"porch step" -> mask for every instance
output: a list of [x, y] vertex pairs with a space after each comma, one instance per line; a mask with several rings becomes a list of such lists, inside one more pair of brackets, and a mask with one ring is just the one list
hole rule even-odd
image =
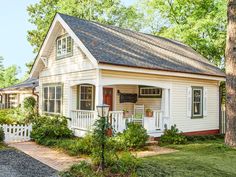
[[153, 136], [149, 136], [148, 140], [146, 144], [149, 145], [157, 145], [158, 143], [159, 142], [155, 140], [157, 139]]
[[146, 144], [148, 146], [158, 145], [158, 141], [154, 141], [156, 140], [152, 141], [147, 141]]

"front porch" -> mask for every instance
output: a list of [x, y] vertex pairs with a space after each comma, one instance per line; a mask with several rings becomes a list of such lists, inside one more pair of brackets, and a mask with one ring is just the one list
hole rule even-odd
[[132, 122], [138, 123], [142, 125], [147, 131], [148, 135], [155, 137], [159, 137], [163, 132], [164, 128], [170, 126], [170, 88], [165, 86], [169, 84], [163, 85], [156, 84], [153, 82], [149, 85], [144, 83], [140, 85], [129, 83], [131, 84], [118, 84], [98, 86], [92, 84], [84, 83], [78, 84], [71, 86], [71, 100], [70, 102], [72, 109], [70, 109], [70, 119], [71, 117], [70, 126], [76, 136], [84, 136], [88, 131], [92, 130], [94, 122], [98, 118], [96, 109], [96, 105], [104, 103], [110, 105], [109, 120], [115, 133], [122, 132], [127, 128], [127, 123]]

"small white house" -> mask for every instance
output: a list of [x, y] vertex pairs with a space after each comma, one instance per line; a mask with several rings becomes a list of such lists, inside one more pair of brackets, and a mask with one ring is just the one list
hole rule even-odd
[[111, 26], [108, 26], [97, 23], [58, 13], [55, 17], [53, 21], [32, 68], [30, 77], [39, 79], [39, 108], [41, 113], [60, 114], [71, 118], [70, 126], [74, 131], [77, 136], [83, 136], [92, 126], [97, 115], [95, 106], [104, 103], [110, 105], [110, 114], [113, 127], [115, 131], [123, 131], [126, 127], [126, 122], [131, 121], [136, 121], [142, 124], [147, 130], [150, 135], [156, 137], [160, 136], [166, 126], [168, 128], [172, 125], [176, 124], [179, 129], [187, 134], [213, 134], [219, 132], [219, 82], [225, 80], [225, 74], [218, 68], [191, 48], [179, 42], [164, 38]]
[[34, 78], [30, 78], [22, 82], [5, 88], [1, 88], [0, 91], [0, 109], [7, 109], [16, 107], [22, 104], [25, 98], [28, 97], [33, 96], [37, 101], [37, 89], [36, 89], [38, 86], [38, 79]]

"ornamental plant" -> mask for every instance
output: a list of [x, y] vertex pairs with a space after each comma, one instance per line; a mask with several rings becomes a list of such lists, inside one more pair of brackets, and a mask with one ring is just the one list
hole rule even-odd
[[160, 138], [159, 143], [160, 145], [177, 144], [185, 144], [187, 143], [187, 139], [179, 130], [176, 126], [177, 125], [174, 125], [169, 129], [166, 128], [163, 135]]

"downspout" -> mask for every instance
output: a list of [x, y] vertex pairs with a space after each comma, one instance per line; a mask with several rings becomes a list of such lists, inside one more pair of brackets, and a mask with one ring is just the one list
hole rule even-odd
[[[39, 113], [39, 105], [38, 107], [39, 103], [39, 95], [35, 93], [36, 87], [38, 86], [34, 86], [32, 90], [32, 93], [35, 97], [36, 95], [36, 104], [37, 102], [36, 107], [36, 112], [38, 116]], [[35, 85], [35, 82], [33, 82], [33, 85]]]

